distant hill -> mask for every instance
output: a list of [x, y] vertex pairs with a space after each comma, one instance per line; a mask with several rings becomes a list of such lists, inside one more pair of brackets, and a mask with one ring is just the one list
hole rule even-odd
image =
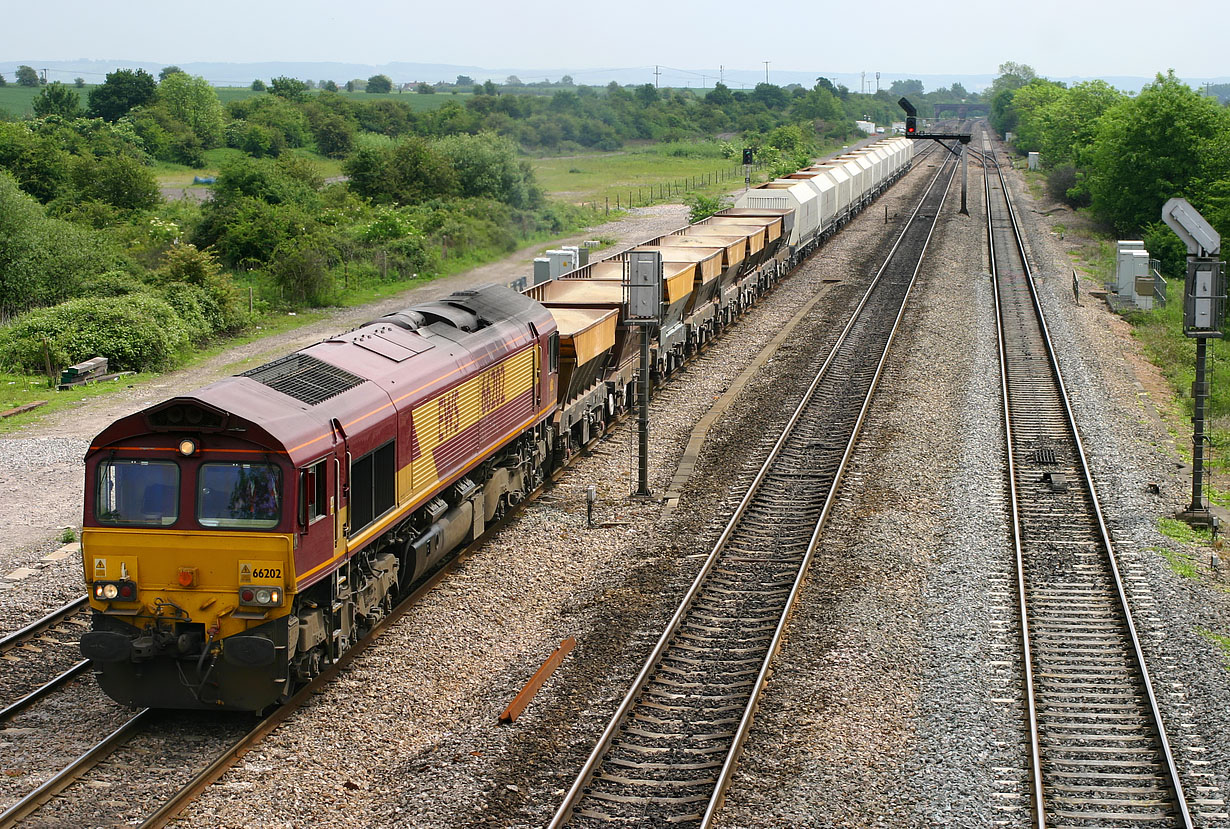
[[[605, 85], [612, 80], [622, 85], [655, 82], [653, 67], [611, 69], [561, 68], [486, 68], [477, 66], [404, 62], [375, 64], [306, 62], [252, 62], [248, 63], [188, 62], [176, 64], [191, 74], [203, 76], [216, 86], [248, 86], [256, 77], [264, 80], [283, 75], [303, 79], [345, 81], [385, 73], [397, 83], [453, 81], [461, 74], [480, 82], [490, 79], [500, 84], [512, 74], [524, 82], [557, 81], [569, 74], [577, 84]], [[167, 63], [144, 60], [86, 60], [57, 61], [26, 59], [0, 62], [0, 70], [11, 83], [17, 66], [24, 64], [47, 72], [48, 79], [69, 82], [80, 76], [90, 83], [101, 83], [107, 73], [119, 68], [133, 69], [142, 68], [154, 75]], [[763, 70], [674, 69], [662, 66], [659, 81], [661, 86], [711, 88], [720, 75], [730, 88], [752, 88], [766, 78]], [[853, 91], [876, 92], [875, 72], [777, 71], [770, 64], [769, 81], [779, 85], [799, 84], [810, 88], [821, 75]], [[983, 91], [994, 81], [994, 74], [932, 74], [880, 72], [879, 88], [888, 89], [894, 80], [921, 79], [927, 92], [959, 83], [972, 92]], [[1119, 89], [1135, 92], [1154, 78], [1150, 77], [1107, 76], [1102, 79]], [[1185, 79], [1192, 87], [1230, 82], [1230, 77]], [[1093, 79], [1086, 77], [1055, 78], [1068, 84]]]

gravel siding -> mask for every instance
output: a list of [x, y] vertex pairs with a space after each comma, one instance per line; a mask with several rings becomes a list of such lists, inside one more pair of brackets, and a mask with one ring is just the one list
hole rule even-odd
[[989, 817], [1013, 806], [1016, 781], [1004, 770], [1022, 766], [1020, 709], [1013, 695], [1019, 671], [1011, 630], [1002, 625], [1003, 587], [1010, 564], [1002, 488], [996, 485], [1004, 458], [992, 289], [981, 249], [968, 240], [982, 238], [981, 192], [970, 188], [970, 217], [957, 216], [958, 178], [929, 250], [829, 523], [724, 808], [718, 827], [836, 826], [869, 827], [987, 826]]

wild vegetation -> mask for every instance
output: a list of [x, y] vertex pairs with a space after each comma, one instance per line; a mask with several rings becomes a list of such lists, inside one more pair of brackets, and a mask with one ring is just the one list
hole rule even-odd
[[[802, 165], [825, 137], [837, 141], [853, 131], [852, 116], [892, 107], [889, 95], [856, 96], [823, 80], [810, 90], [761, 84], [747, 93], [718, 86], [705, 94], [641, 87], [559, 85], [547, 90], [518, 84], [440, 85], [403, 96], [384, 75], [340, 84], [279, 77], [222, 95], [205, 81], [170, 65], [155, 76], [140, 70], [116, 70], [100, 85], [45, 83], [30, 69], [14, 78], [31, 111], [21, 118], [0, 115], [0, 368], [41, 374], [101, 353], [119, 370], [165, 369], [210, 340], [243, 331], [267, 313], [352, 301], [507, 253], [521, 245], [581, 226], [589, 215], [570, 203], [548, 200], [531, 166], [533, 154], [616, 151], [629, 142], [659, 144], [676, 152], [733, 157], [741, 146], [753, 146], [762, 168], [771, 174]], [[206, 170], [213, 180], [207, 200], [163, 199], [159, 178], [184, 182]], [[416, 103], [434, 92], [458, 92], [440, 105], [425, 109]], [[711, 141], [717, 133], [732, 139], [724, 145]]]

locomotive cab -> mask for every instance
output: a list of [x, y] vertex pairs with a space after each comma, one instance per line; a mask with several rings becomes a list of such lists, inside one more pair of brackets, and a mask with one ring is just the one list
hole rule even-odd
[[[94, 616], [93, 629], [82, 637], [82, 653], [93, 661], [100, 684], [112, 698], [134, 705], [259, 709], [283, 695], [290, 647], [284, 622], [293, 589], [299, 477], [281, 449], [241, 419], [197, 400], [176, 399], [146, 412], [123, 419], [101, 434], [87, 456], [82, 544], [83, 566]], [[224, 660], [230, 670], [215, 671], [217, 661]]]

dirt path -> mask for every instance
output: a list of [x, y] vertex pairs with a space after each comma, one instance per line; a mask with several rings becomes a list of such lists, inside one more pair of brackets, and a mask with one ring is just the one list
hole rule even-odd
[[601, 237], [617, 239], [614, 250], [620, 250], [687, 224], [687, 208], [682, 205], [662, 205], [637, 209], [621, 220], [589, 228], [583, 233], [520, 251], [502, 260], [429, 283], [364, 306], [335, 309], [323, 320], [240, 346], [202, 362], [55, 413], [0, 440], [0, 491], [6, 499], [6, 509], [0, 513], [0, 573], [29, 562], [65, 527], [79, 527], [82, 498], [82, 457], [90, 439], [117, 418], [296, 350], [410, 304], [444, 296], [455, 290], [491, 283], [505, 283], [532, 271], [532, 258], [545, 249]]

